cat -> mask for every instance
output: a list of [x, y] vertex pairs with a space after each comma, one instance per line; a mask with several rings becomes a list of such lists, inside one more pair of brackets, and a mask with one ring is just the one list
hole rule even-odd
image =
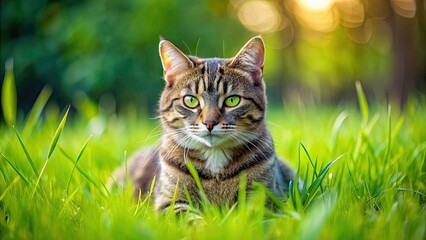
[[289, 182], [295, 179], [295, 173], [290, 166], [277, 158], [272, 138], [265, 124], [265, 112], [267, 105], [263, 75], [265, 52], [264, 42], [259, 35], [249, 40], [233, 58], [201, 58], [186, 55], [168, 40], [161, 38], [159, 46], [160, 56], [164, 72], [165, 86], [160, 99], [159, 108], [160, 120], [163, 131], [160, 147], [142, 151], [134, 155], [129, 162], [127, 168], [122, 167], [113, 174], [115, 183], [124, 184], [127, 173], [133, 182], [135, 196], [142, 196], [148, 192], [155, 176], [155, 186], [152, 193], [155, 209], [160, 210], [169, 208], [172, 204], [176, 213], [190, 210], [189, 202], [185, 193], [185, 187], [193, 202], [201, 202], [200, 192], [194, 179], [187, 167], [187, 160], [191, 161], [197, 172], [205, 195], [210, 203], [222, 205], [237, 203], [241, 172], [246, 172], [247, 188], [249, 192], [253, 182], [260, 182], [277, 196], [282, 198], [288, 191]]

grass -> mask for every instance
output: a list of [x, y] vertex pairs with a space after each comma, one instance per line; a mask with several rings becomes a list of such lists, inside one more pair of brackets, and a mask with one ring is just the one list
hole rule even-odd
[[[278, 155], [293, 165], [304, 182], [300, 192], [294, 185], [286, 203], [275, 199], [279, 211], [273, 212], [263, 207], [267, 193], [261, 185], [249, 198], [240, 193], [238, 205], [219, 208], [205, 202], [201, 211], [204, 220], [190, 223], [184, 217], [177, 217], [169, 213], [156, 213], [147, 199], [132, 200], [132, 189], [108, 191], [105, 184], [114, 168], [123, 163], [128, 156], [139, 148], [157, 142], [159, 135], [158, 123], [143, 114], [138, 114], [131, 108], [123, 113], [108, 113], [87, 99], [82, 100], [74, 106], [76, 110], [62, 109], [47, 100], [52, 92], [46, 87], [41, 93], [28, 117], [16, 116], [14, 93], [8, 93], [2, 100], [6, 121], [0, 125], [0, 239], [261, 239], [425, 239], [426, 231], [425, 194], [426, 120], [425, 95], [410, 99], [403, 111], [382, 102], [368, 102], [363, 93], [361, 85], [357, 84], [359, 104], [323, 105], [287, 105], [283, 108], [271, 107], [268, 113], [268, 125], [273, 135]], [[13, 78], [2, 91], [13, 91]]]

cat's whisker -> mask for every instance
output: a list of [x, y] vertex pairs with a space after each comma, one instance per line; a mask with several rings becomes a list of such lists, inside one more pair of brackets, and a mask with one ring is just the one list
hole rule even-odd
[[172, 152], [173, 153], [177, 148], [177, 147], [182, 146], [180, 145], [191, 137], [189, 136], [185, 136], [176, 143], [175, 144], [163, 157], [166, 158], [168, 158]]
[[261, 138], [259, 138], [258, 134], [255, 132], [246, 131], [244, 132], [238, 131], [242, 133], [241, 134], [245, 135], [249, 135], [248, 139], [249, 138], [252, 141], [262, 144], [267, 147], [271, 150], [274, 151], [274, 148], [272, 147], [272, 143], [266, 141]]
[[237, 141], [237, 144], [241, 146], [245, 149], [248, 150], [252, 155], [253, 153], [253, 151], [243, 142], [236, 136], [232, 135], [230, 135], [233, 141], [234, 140], [236, 143]]
[[162, 127], [161, 126], [160, 124], [157, 124], [157, 126], [153, 128], [146, 138], [145, 139], [144, 143], [142, 144], [146, 144], [146, 141], [152, 138], [159, 136], [161, 136], [163, 132], [162, 129], [158, 129]]
[[[268, 158], [264, 153], [265, 152], [261, 150], [257, 145], [252, 142], [258, 140], [256, 139], [248, 139], [245, 135], [240, 133], [241, 134], [237, 134], [240, 132], [236, 132], [238, 137], [242, 138], [247, 144], [249, 144], [255, 148], [262, 154], [265, 159], [269, 159]], [[269, 146], [267, 145], [265, 144], [265, 146]], [[258, 142], [261, 143], [263, 142]], [[272, 149], [270, 146], [269, 147]], [[250, 148], [249, 150], [251, 151]]]
[[[143, 169], [153, 157], [157, 156], [157, 154], [159, 151], [161, 147], [160, 143], [159, 145], [158, 143], [163, 140], [161, 139], [163, 138], [158, 138], [152, 145], [154, 146], [158, 144], [158, 145], [155, 149], [155, 150], [151, 152], [152, 151], [144, 151], [141, 157], [148, 160], [142, 166]], [[178, 128], [178, 130], [170, 131], [166, 134], [161, 134], [164, 136], [170, 136], [175, 134], [179, 134], [181, 131], [180, 132]], [[157, 168], [160, 166], [157, 166], [156, 169], [157, 171]], [[150, 154], [149, 155], [149, 156], [146, 155]]]

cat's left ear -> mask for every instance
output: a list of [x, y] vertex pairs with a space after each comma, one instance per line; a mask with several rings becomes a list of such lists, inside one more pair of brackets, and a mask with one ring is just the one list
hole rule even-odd
[[256, 36], [249, 40], [233, 59], [229, 64], [230, 67], [238, 68], [245, 71], [250, 73], [255, 81], [259, 81], [262, 79], [264, 62], [265, 56], [265, 48], [263, 40], [260, 36]]
[[171, 42], [161, 37], [159, 47], [160, 56], [164, 72], [164, 78], [168, 84], [173, 84], [176, 76], [188, 70], [193, 67], [192, 61], [180, 50]]

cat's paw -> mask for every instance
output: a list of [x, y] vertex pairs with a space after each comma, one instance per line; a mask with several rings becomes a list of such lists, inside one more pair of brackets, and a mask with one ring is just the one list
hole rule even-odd
[[187, 221], [188, 224], [194, 226], [201, 226], [206, 225], [206, 223], [203, 217], [198, 213], [193, 212], [189, 212], [188, 214]]

